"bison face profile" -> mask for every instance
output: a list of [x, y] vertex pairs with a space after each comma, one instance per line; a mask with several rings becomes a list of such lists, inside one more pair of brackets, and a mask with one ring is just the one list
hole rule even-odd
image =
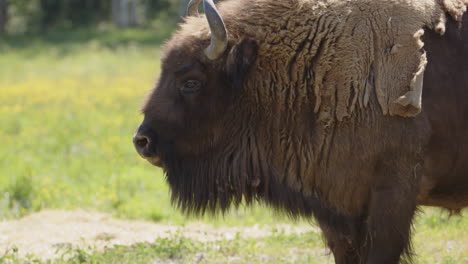
[[[142, 110], [145, 117], [134, 138], [134, 144], [139, 154], [151, 163], [164, 169], [173, 190], [174, 198], [182, 208], [188, 212], [201, 213], [208, 208], [214, 211], [219, 207], [226, 210], [233, 199], [234, 192], [241, 192], [236, 194], [238, 204], [241, 200], [242, 190], [235, 191], [233, 184], [244, 185], [234, 178], [247, 171], [233, 171], [236, 163], [240, 158], [247, 159], [246, 153], [241, 153], [238, 146], [239, 140], [248, 140], [248, 130], [246, 126], [245, 112], [249, 113], [253, 119], [253, 109], [247, 109], [248, 102], [244, 101], [243, 83], [247, 78], [251, 67], [255, 62], [258, 47], [256, 41], [245, 39], [237, 43], [228, 43], [226, 28], [212, 1], [206, 1], [205, 8], [210, 27], [203, 26], [189, 34], [183, 30], [174, 36], [163, 48], [162, 61], [162, 71], [156, 87], [150, 94]], [[199, 23], [207, 23], [201, 18], [187, 18]], [[201, 38], [199, 34], [209, 36], [207, 33], [211, 33], [211, 40]], [[244, 164], [242, 170], [247, 169]]]

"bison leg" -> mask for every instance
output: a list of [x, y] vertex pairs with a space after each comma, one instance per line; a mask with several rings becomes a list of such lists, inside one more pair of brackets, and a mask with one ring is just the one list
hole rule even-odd
[[336, 264], [360, 264], [359, 245], [357, 237], [343, 234], [341, 233], [337, 233], [337, 230], [331, 230], [328, 226], [321, 225], [322, 230], [325, 237], [327, 241], [327, 244], [331, 250], [333, 254]]
[[371, 191], [371, 198], [368, 210], [368, 215], [366, 220], [367, 226], [367, 231], [365, 244], [367, 248], [368, 255], [367, 264], [394, 264], [399, 263], [402, 254], [409, 258], [410, 242], [410, 235], [412, 220], [416, 210], [417, 180], [415, 166], [409, 161], [412, 159], [402, 159], [401, 157], [392, 162], [387, 160], [377, 165], [377, 178]]
[[314, 207], [314, 215], [323, 232], [323, 234], [326, 239], [327, 244], [332, 251], [336, 264], [365, 264], [362, 261], [362, 254], [361, 250], [362, 246], [364, 225], [363, 217], [357, 216], [349, 216], [338, 213], [333, 209], [319, 202], [320, 206]]

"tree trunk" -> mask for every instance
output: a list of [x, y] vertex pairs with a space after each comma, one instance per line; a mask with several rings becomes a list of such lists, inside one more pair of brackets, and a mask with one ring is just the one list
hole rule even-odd
[[189, 0], [179, 0], [179, 13], [178, 11], [179, 17], [179, 21], [184, 17], [186, 16], [186, 13], [188, 5]]
[[6, 31], [6, 27], [8, 20], [8, 0], [0, 0], [0, 33], [4, 33]]
[[115, 25], [122, 28], [125, 28], [129, 26], [128, 7], [128, 0], [112, 0], [112, 6], [113, 20]]
[[138, 5], [137, 0], [129, 0], [128, 7], [129, 25], [130, 26], [137, 26], [139, 25], [138, 12]]
[[141, 13], [139, 10], [140, 0], [112, 0], [112, 15], [114, 24], [119, 27], [124, 28], [134, 26], [138, 26], [140, 23], [142, 18], [140, 18]]

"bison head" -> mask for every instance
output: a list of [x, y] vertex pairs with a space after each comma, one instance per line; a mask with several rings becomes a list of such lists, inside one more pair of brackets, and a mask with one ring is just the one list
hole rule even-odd
[[262, 182], [260, 170], [267, 168], [258, 134], [254, 133], [261, 124], [256, 110], [251, 103], [244, 84], [248, 80], [250, 68], [255, 64], [258, 47], [256, 41], [247, 38], [241, 39], [228, 39], [227, 29], [212, 0], [204, 0], [206, 20], [193, 11], [199, 1], [191, 1], [189, 8], [190, 15], [180, 31], [176, 33], [163, 48], [162, 59], [162, 71], [158, 82], [143, 107], [144, 120], [134, 137], [134, 143], [138, 153], [151, 163], [164, 169], [173, 194], [173, 201], [188, 213], [203, 213], [207, 209], [213, 212], [219, 209], [226, 210], [232, 202], [239, 204], [244, 197], [248, 203], [255, 197]]

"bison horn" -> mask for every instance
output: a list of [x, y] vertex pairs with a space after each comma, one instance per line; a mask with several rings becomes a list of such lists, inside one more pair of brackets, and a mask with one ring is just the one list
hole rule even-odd
[[[217, 10], [213, 0], [203, 0], [204, 7], [206, 18], [207, 18], [211, 33], [211, 42], [209, 46], [204, 50], [205, 54], [210, 60], [214, 60], [219, 58], [223, 54], [227, 47], [227, 31], [225, 25], [221, 16]], [[198, 16], [198, 7], [201, 1], [202, 0], [190, 0], [187, 10], [187, 16]]]
[[201, 1], [202, 0], [190, 0], [190, 2], [188, 4], [187, 12], [187, 16], [197, 16], [199, 15], [198, 11], [198, 7]]
[[205, 50], [205, 54], [209, 59], [214, 60], [219, 58], [223, 54], [227, 47], [227, 31], [225, 25], [221, 16], [218, 12], [214, 3], [213, 0], [203, 0], [205, 13], [211, 32], [211, 42], [209, 46]]

